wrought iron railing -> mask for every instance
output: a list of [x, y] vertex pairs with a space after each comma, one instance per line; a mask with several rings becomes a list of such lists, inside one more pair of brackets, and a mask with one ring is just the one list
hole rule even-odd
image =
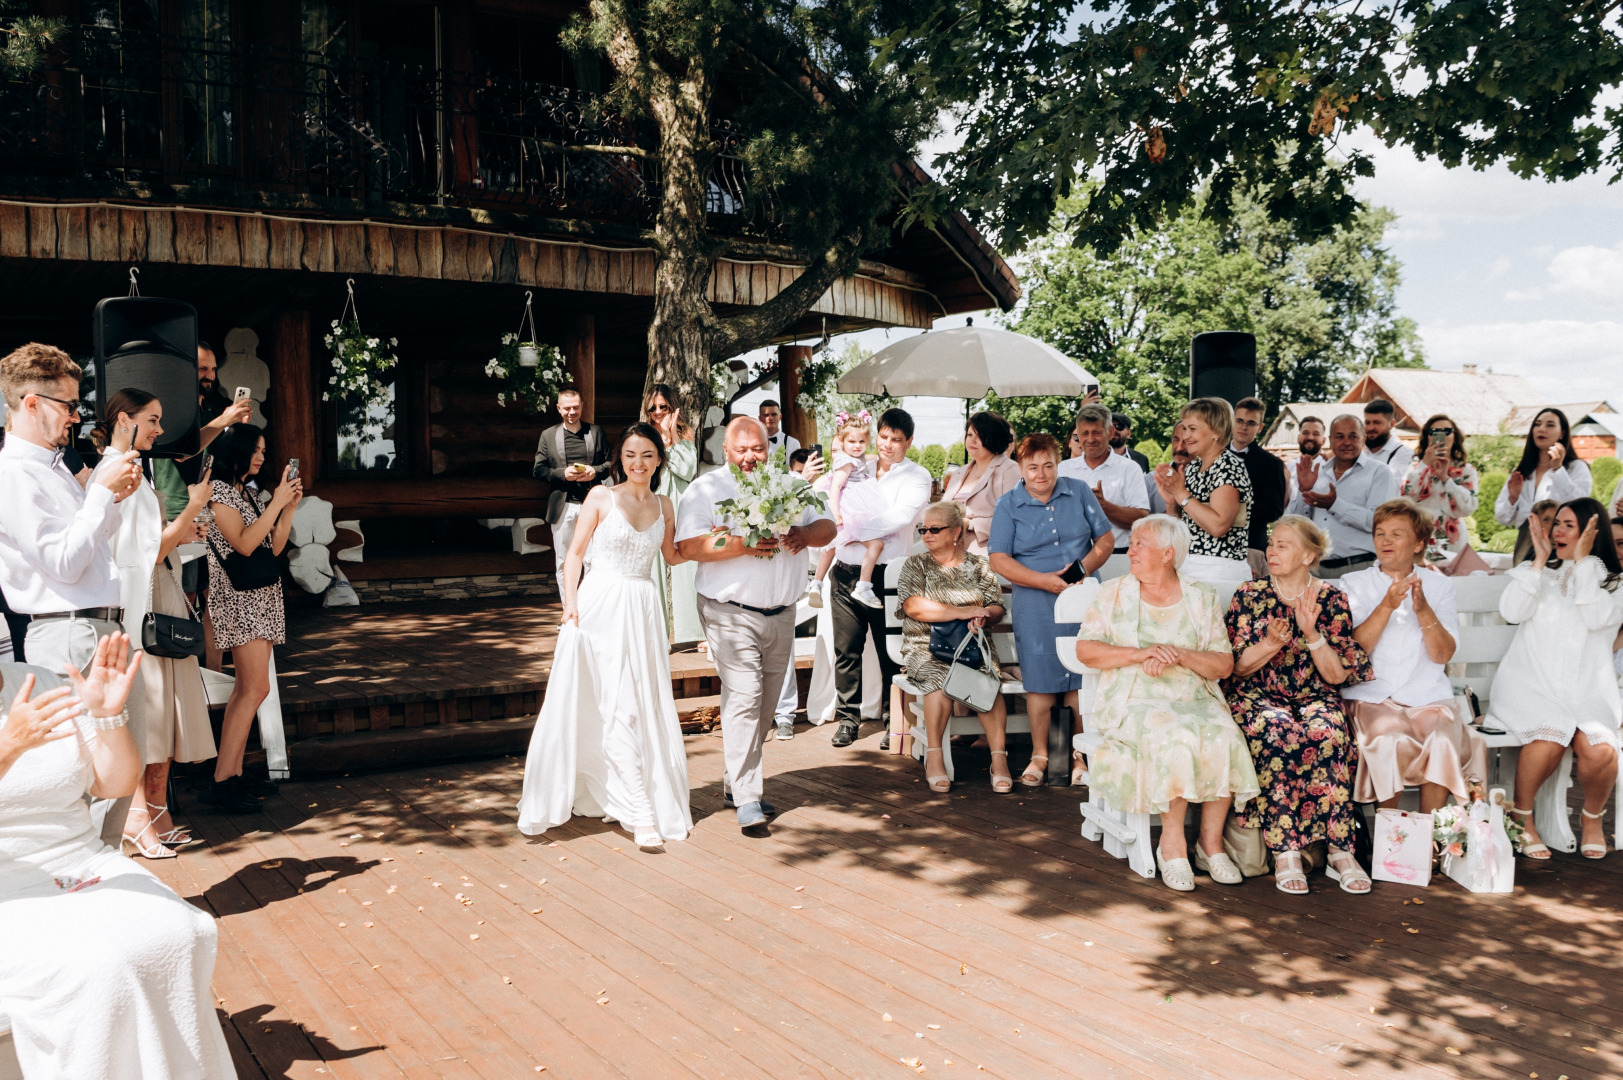
[[[381, 61], [86, 27], [76, 28], [62, 57], [24, 78], [0, 82], [0, 176], [27, 179], [62, 193], [105, 194], [136, 188], [147, 194], [184, 186], [188, 201], [207, 201], [211, 194], [332, 201], [378, 208], [391, 204], [494, 207], [642, 225], [651, 222], [661, 183], [650, 130], [611, 113], [591, 92], [499, 76]], [[711, 229], [728, 234], [771, 236], [779, 232], [776, 207], [753, 191], [738, 151], [744, 135], [720, 123], [707, 207]]]

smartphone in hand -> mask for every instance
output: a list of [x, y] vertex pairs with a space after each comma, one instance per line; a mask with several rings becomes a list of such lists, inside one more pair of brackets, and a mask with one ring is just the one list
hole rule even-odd
[[291, 457], [288, 461], [287, 475], [290, 480], [295, 480], [299, 478], [300, 472], [300, 459]]
[[1069, 564], [1061, 574], [1062, 579], [1069, 584], [1077, 584], [1086, 578], [1087, 574], [1080, 561]]
[[233, 400], [233, 404], [239, 403], [251, 399], [252, 395], [251, 388], [239, 386], [235, 390]]

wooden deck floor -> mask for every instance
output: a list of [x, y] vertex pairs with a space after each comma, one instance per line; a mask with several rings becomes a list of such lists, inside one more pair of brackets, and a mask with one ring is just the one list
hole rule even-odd
[[991, 795], [981, 757], [950, 796], [926, 793], [910, 761], [876, 752], [877, 730], [847, 751], [802, 725], [794, 742], [767, 744], [768, 795], [783, 811], [766, 838], [743, 837], [719, 799], [720, 738], [688, 737], [697, 833], [687, 842], [645, 855], [614, 827], [581, 819], [539, 841], [513, 827], [522, 759], [285, 784], [261, 818], [182, 814], [208, 842], [154, 869], [221, 922], [216, 992], [243, 1077], [720, 1078], [962, 1076], [1045, 1078], [1514, 1077], [1581, 1080], [1623, 1075], [1622, 855], [1593, 864], [1565, 855], [1540, 868], [1521, 860], [1513, 897], [1472, 897], [1444, 879], [1425, 890], [1378, 883], [1371, 897], [1346, 896], [1317, 876], [1309, 899], [1281, 896], [1268, 878], [1181, 895], [1137, 878], [1078, 835], [1077, 795], [1065, 788]]

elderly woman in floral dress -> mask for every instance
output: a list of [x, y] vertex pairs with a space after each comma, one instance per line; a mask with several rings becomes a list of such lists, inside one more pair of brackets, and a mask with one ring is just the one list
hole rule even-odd
[[1133, 524], [1128, 547], [1130, 574], [1103, 584], [1081, 623], [1076, 649], [1080, 662], [1101, 672], [1090, 721], [1104, 738], [1092, 761], [1091, 785], [1113, 808], [1130, 813], [1160, 813], [1163, 825], [1155, 856], [1165, 885], [1181, 892], [1195, 887], [1183, 823], [1190, 803], [1201, 804], [1197, 857], [1219, 884], [1241, 884], [1242, 873], [1222, 847], [1222, 831], [1231, 805], [1242, 807], [1259, 792], [1255, 768], [1218, 683], [1233, 672], [1234, 660], [1214, 587], [1180, 577], [1179, 568], [1189, 551], [1190, 531], [1184, 523], [1166, 515], [1149, 515]]
[[1223, 685], [1236, 722], [1247, 737], [1262, 794], [1240, 817], [1242, 825], [1259, 828], [1273, 857], [1277, 889], [1293, 895], [1309, 891], [1301, 853], [1309, 844], [1327, 840], [1330, 851], [1326, 873], [1348, 893], [1368, 893], [1371, 880], [1352, 855], [1354, 815], [1359, 812], [1351, 799], [1353, 743], [1339, 688], [1371, 677], [1368, 657], [1353, 637], [1353, 622], [1346, 595], [1310, 574], [1328, 547], [1328, 537], [1308, 518], [1287, 514], [1274, 525], [1266, 555], [1271, 576], [1244, 584], [1235, 594], [1225, 621], [1235, 655], [1234, 675]]

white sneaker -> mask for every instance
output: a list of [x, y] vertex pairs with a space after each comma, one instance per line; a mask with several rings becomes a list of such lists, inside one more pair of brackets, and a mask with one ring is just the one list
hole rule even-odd
[[809, 606], [815, 609], [819, 609], [823, 607], [823, 600], [820, 583], [815, 582], [808, 587], [806, 599]]
[[876, 594], [871, 583], [864, 581], [858, 581], [851, 589], [851, 598], [856, 601], [872, 608], [880, 608], [884, 605], [881, 600]]

